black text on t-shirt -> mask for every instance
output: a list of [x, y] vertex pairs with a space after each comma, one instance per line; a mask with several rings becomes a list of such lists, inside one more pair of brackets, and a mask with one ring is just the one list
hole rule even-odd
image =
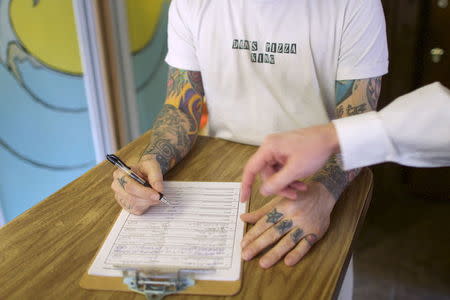
[[297, 54], [297, 44], [295, 43], [266, 42], [264, 52], [258, 51], [258, 42], [249, 40], [241, 39], [233, 39], [232, 49], [241, 50], [245, 50], [250, 51], [250, 58], [251, 62], [256, 63], [264, 63], [275, 64], [275, 54]]

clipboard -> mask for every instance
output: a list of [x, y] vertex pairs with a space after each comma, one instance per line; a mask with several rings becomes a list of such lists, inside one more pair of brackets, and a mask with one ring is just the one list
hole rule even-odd
[[[176, 293], [179, 294], [205, 295], [224, 296], [231, 296], [236, 294], [240, 291], [242, 284], [242, 279], [237, 281], [216, 281], [198, 280], [192, 285], [182, 290], [171, 292], [167, 294], [161, 295], [161, 297], [157, 297], [153, 296], [152, 298], [146, 295], [148, 299], [162, 299], [164, 296]], [[124, 277], [110, 277], [89, 275], [86, 270], [79, 283], [82, 288], [92, 290], [106, 290], [113, 291], [136, 292], [143, 294], [145, 294], [144, 290], [141, 291], [131, 290], [128, 285], [124, 283]], [[241, 279], [242, 277], [242, 269], [241, 271]]]
[[[149, 299], [163, 299], [166, 295], [175, 294], [210, 295], [219, 296], [231, 296], [237, 294], [240, 290], [242, 285], [243, 267], [243, 263], [241, 263], [239, 273], [239, 280], [230, 281], [212, 280], [194, 280], [194, 274], [199, 272], [210, 271], [198, 268], [194, 269], [178, 269], [174, 266], [169, 266], [165, 267], [159, 266], [153, 268], [147, 265], [142, 267], [136, 266], [113, 266], [122, 271], [123, 277], [119, 277], [92, 275], [88, 274], [88, 272], [101, 250], [117, 221], [121, 214], [119, 214], [104, 239], [83, 275], [79, 283], [80, 287], [90, 290], [119, 291], [128, 292], [136, 292], [144, 295]], [[244, 223], [244, 233], [248, 225]], [[248, 211], [248, 204], [245, 211]]]
[[[191, 285], [179, 290], [172, 290], [167, 293], [146, 293], [146, 289], [132, 288], [141, 278], [141, 271], [147, 272], [150, 276], [161, 275], [161, 277], [171, 280], [176, 287], [177, 279], [182, 281], [192, 279], [183, 275], [183, 270], [168, 270], [162, 273], [160, 268], [154, 270], [150, 269], [144, 270], [140, 270], [132, 267], [128, 268], [122, 268], [125, 277], [117, 277], [90, 275], [88, 271], [94, 260], [101, 248], [100, 246], [88, 267], [79, 282], [80, 287], [90, 290], [121, 291], [126, 292], [136, 292], [144, 295], [149, 299], [163, 299], [166, 295], [175, 294], [207, 295], [218, 296], [231, 296], [236, 294], [241, 290], [243, 271], [242, 273], [243, 264], [241, 264], [240, 276], [240, 280], [234, 281], [199, 280], [194, 280]], [[130, 286], [130, 278], [136, 279]], [[107, 235], [101, 244], [104, 245]], [[244, 230], [246, 230], [246, 225], [244, 225]]]

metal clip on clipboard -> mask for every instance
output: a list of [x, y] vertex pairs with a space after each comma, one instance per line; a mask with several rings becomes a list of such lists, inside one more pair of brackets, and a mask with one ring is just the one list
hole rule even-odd
[[144, 295], [149, 300], [158, 300], [162, 299], [167, 295], [178, 293], [195, 284], [194, 275], [199, 273], [212, 272], [212, 269], [183, 269], [173, 270], [148, 269], [128, 268], [120, 267], [123, 274], [123, 282], [127, 285], [130, 290]]

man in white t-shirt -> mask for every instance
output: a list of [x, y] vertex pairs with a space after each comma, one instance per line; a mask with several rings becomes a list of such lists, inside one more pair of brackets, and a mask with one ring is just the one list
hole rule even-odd
[[[388, 62], [384, 17], [380, 0], [173, 0], [169, 12], [167, 63], [170, 65], [166, 103], [154, 123], [152, 138], [135, 170], [148, 179], [154, 189], [143, 187], [129, 179], [120, 171], [115, 172], [112, 187], [121, 206], [133, 213], [139, 214], [158, 202], [158, 191], [162, 192], [162, 179], [164, 174], [187, 154], [196, 140], [203, 104], [208, 107], [210, 136], [258, 146], [267, 134], [326, 123], [331, 119], [362, 113], [375, 108], [381, 85], [381, 76], [387, 72]], [[286, 264], [294, 265], [302, 258], [314, 243], [324, 235], [328, 227], [330, 214], [339, 195], [358, 172], [344, 172], [333, 157], [324, 168], [315, 175], [300, 199], [288, 200], [297, 196], [295, 187], [284, 192], [285, 198], [272, 201], [244, 221], [259, 223], [245, 235], [242, 243], [244, 259], [249, 260], [269, 245], [274, 244], [273, 248], [260, 259], [260, 265], [266, 269], [283, 257]], [[278, 168], [278, 164], [271, 164], [263, 170], [263, 177], [272, 175]]]

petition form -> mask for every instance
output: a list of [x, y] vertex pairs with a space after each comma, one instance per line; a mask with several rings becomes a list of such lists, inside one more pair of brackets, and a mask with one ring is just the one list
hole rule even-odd
[[186, 269], [195, 268], [214, 269], [215, 271], [196, 275], [196, 279], [205, 280], [239, 280], [241, 267], [241, 249], [240, 244], [244, 231], [244, 224], [239, 217], [246, 209], [246, 203], [239, 203], [240, 183], [228, 182], [164, 182], [164, 194], [171, 205], [162, 204], [152, 207], [144, 214], [140, 216], [134, 216], [123, 209], [88, 272], [89, 275], [121, 277], [122, 273], [113, 267], [122, 265], [148, 267], [170, 267]]

